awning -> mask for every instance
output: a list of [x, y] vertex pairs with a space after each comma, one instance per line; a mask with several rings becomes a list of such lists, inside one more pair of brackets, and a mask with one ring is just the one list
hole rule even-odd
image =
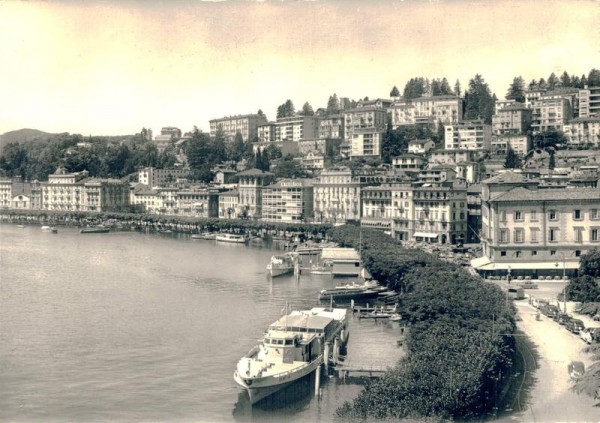
[[414, 237], [428, 238], [436, 238], [440, 235], [436, 233], [419, 232], [415, 232], [414, 235]]
[[476, 269], [479, 269], [480, 267], [491, 263], [491, 261], [487, 256], [483, 256], [483, 257], [476, 258], [471, 260], [470, 262], [472, 267]]
[[[564, 267], [562, 262], [557, 265], [557, 262], [553, 261], [545, 262], [509, 262], [495, 263], [491, 262], [477, 266], [474, 266], [472, 259], [471, 263], [477, 270], [485, 271], [500, 270], [506, 270], [510, 267], [511, 270], [556, 270], [561, 271]], [[565, 269], [579, 269], [579, 262], [565, 262]]]

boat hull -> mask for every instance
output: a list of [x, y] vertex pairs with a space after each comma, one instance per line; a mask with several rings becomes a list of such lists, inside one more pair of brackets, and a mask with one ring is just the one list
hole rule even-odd
[[269, 272], [272, 277], [275, 277], [283, 275], [290, 273], [293, 273], [294, 269], [293, 267], [283, 267], [279, 268], [268, 265], [267, 268]]
[[344, 300], [373, 298], [377, 297], [378, 293], [374, 291], [366, 291], [362, 292], [346, 293], [341, 292], [337, 293], [325, 293], [319, 294], [319, 300], [323, 301], [333, 299], [334, 301], [339, 300]]
[[223, 242], [234, 243], [243, 244], [247, 241], [243, 238], [236, 238], [228, 237], [216, 236], [216, 241]]
[[107, 228], [103, 228], [105, 229], [82, 229], [81, 228], [80, 233], [85, 234], [105, 233], [107, 233], [111, 230]]
[[250, 384], [239, 375], [237, 369], [234, 373], [234, 381], [247, 390], [251, 404], [254, 404], [263, 399], [285, 388], [293, 383], [315, 371], [319, 365], [323, 363], [323, 356], [318, 356], [320, 357], [314, 360], [306, 366], [295, 371], [269, 377], [257, 379], [249, 379]]

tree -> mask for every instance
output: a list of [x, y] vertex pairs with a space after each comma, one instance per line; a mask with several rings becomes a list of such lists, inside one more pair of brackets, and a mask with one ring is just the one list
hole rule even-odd
[[548, 167], [550, 171], [551, 170], [555, 169], [556, 163], [555, 155], [555, 151], [552, 147], [550, 150], [549, 148], [549, 154], [550, 154]]
[[583, 275], [585, 275], [596, 278], [600, 278], [600, 250], [597, 248], [593, 248], [586, 253], [580, 256], [580, 268], [579, 272]]
[[568, 300], [585, 303], [590, 302], [600, 302], [600, 286], [598, 285], [597, 278], [586, 274], [582, 274], [576, 278], [571, 279], [566, 289]]
[[338, 95], [334, 93], [333, 95], [329, 97], [326, 110], [328, 114], [334, 114], [338, 113], [340, 109], [340, 105], [339, 100], [337, 96]]
[[274, 144], [269, 144], [265, 149], [263, 154], [267, 156], [269, 160], [276, 160], [282, 157], [282, 153], [281, 149]]
[[305, 102], [301, 111], [300, 114], [304, 116], [312, 116], [314, 115], [314, 111], [312, 107], [309, 103], [310, 102]]
[[560, 82], [563, 87], [573, 87], [571, 78], [567, 72], [568, 71], [564, 71], [560, 78]]
[[440, 90], [442, 95], [451, 95], [453, 92], [449, 85], [447, 78], [443, 77], [440, 84]]
[[529, 84], [528, 87], [529, 90], [537, 89], [538, 87], [538, 82], [534, 79], [532, 79]]
[[508, 89], [507, 93], [505, 97], [508, 100], [513, 99], [521, 103], [525, 102], [524, 89], [525, 89], [524, 85], [525, 83], [523, 78], [520, 76], [514, 78]]
[[258, 116], [263, 118], [266, 119], [266, 116], [262, 110], [263, 109], [259, 109], [257, 112], [257, 114]]
[[289, 98], [286, 102], [279, 106], [278, 105], [276, 117], [279, 118], [290, 117], [294, 116], [295, 112], [295, 108], [292, 101]]
[[287, 155], [282, 159], [278, 162], [273, 171], [276, 178], [302, 178], [307, 176], [299, 163], [293, 159], [292, 155]]
[[414, 98], [418, 98], [423, 96], [424, 92], [424, 88], [425, 82], [424, 78], [421, 77], [417, 78], [412, 78], [406, 83], [404, 88], [403, 95], [404, 100], [408, 101]]
[[549, 91], [550, 90], [552, 90], [558, 87], [560, 82], [558, 78], [555, 74], [556, 73], [552, 72], [548, 79], [547, 83]]
[[539, 82], [538, 83], [538, 88], [540, 89], [544, 89], [544, 90], [548, 88], [548, 86], [544, 78], [540, 78]]
[[245, 145], [243, 138], [240, 132], [237, 132], [232, 143], [228, 146], [228, 160], [231, 160], [237, 162], [241, 160], [243, 156]]
[[504, 166], [504, 168], [509, 169], [515, 169], [520, 167], [521, 163], [520, 164], [520, 159], [509, 144], [507, 146], [507, 151]]
[[600, 86], [600, 70], [593, 68], [589, 73], [587, 79], [587, 85], [590, 87], [596, 87]]
[[400, 96], [400, 93], [397, 87], [394, 85], [390, 93], [390, 97], [396, 98]]
[[582, 88], [584, 88], [587, 84], [588, 86], [588, 80], [585, 74], [583, 74], [580, 80], [581, 89]]
[[491, 124], [492, 117], [494, 110], [494, 102], [493, 97], [488, 85], [480, 74], [476, 74], [474, 78], [469, 81], [469, 87], [465, 95], [465, 119], [468, 120], [482, 119], [486, 124]]
[[454, 86], [454, 94], [459, 97], [461, 96], [461, 86], [459, 80], [457, 79]]
[[442, 94], [441, 88], [441, 84], [439, 80], [437, 79], [433, 79], [430, 84], [431, 94], [433, 96], [438, 96]]

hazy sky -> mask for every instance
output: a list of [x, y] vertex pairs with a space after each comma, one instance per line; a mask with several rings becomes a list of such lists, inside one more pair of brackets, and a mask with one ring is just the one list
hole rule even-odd
[[277, 106], [290, 98], [299, 109], [306, 100], [315, 108], [324, 107], [330, 94], [358, 99], [365, 96], [387, 98], [394, 84], [401, 90], [412, 76], [447, 77], [452, 87], [458, 78], [464, 88], [475, 74], [480, 72], [500, 99], [514, 76], [522, 75], [528, 81], [555, 73], [585, 74], [593, 67], [600, 68], [600, 2], [596, 1], [343, 1], [281, 2], [113, 1], [71, 1], [23, 2], [0, 1], [0, 133], [21, 128], [34, 128], [49, 132], [65, 132], [99, 135], [132, 134], [148, 126], [157, 134], [162, 126], [176, 126], [187, 132], [195, 125], [207, 131], [209, 119], [228, 115], [254, 113], [260, 108], [274, 121]]

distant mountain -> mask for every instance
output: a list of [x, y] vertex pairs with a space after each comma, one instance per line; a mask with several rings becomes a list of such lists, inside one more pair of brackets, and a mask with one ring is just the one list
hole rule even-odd
[[15, 142], [20, 143], [31, 141], [42, 141], [42, 142], [50, 140], [60, 135], [61, 134], [55, 134], [49, 133], [34, 129], [22, 129], [18, 130], [12, 131], [0, 135], [0, 152], [6, 144]]

